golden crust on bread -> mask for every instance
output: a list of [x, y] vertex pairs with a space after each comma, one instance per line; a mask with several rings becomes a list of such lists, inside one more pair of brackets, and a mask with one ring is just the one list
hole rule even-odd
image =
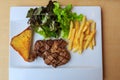
[[32, 35], [32, 31], [29, 26], [28, 28], [24, 30], [24, 31], [19, 34], [15, 36], [11, 39], [11, 43], [10, 43], [13, 48], [22, 56], [25, 61], [29, 61], [29, 57], [31, 44]]

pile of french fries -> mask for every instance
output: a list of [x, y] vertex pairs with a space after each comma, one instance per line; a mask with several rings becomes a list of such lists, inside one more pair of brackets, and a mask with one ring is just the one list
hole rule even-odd
[[77, 21], [71, 21], [70, 24], [70, 29], [68, 37], [69, 43], [68, 45], [68, 49], [73, 51], [76, 52], [80, 53], [80, 55], [83, 51], [84, 50], [88, 48], [89, 46], [92, 50], [96, 44], [95, 38], [96, 30], [96, 23], [92, 20], [88, 20], [87, 21], [86, 16], [84, 16], [81, 22]]

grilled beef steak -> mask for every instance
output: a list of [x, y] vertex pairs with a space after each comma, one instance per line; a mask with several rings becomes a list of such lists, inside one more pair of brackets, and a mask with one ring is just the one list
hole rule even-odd
[[54, 40], [40, 40], [36, 41], [34, 48], [34, 52], [39, 56], [43, 58], [44, 62], [48, 65], [53, 65], [51, 66], [56, 67], [67, 63], [70, 59], [70, 54], [67, 50], [66, 48], [67, 44], [67, 42], [62, 39], [58, 39]]

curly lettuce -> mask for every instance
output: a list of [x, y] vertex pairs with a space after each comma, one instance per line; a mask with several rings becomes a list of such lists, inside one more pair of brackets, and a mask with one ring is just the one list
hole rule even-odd
[[57, 20], [60, 24], [61, 30], [62, 28], [61, 33], [61, 37], [66, 38], [67, 38], [69, 31], [70, 21], [72, 20], [76, 20], [81, 21], [83, 17], [83, 15], [81, 15], [83, 14], [77, 15], [77, 13], [72, 12], [72, 5], [71, 4], [66, 6], [63, 8], [60, 6], [58, 2], [54, 2], [55, 7], [54, 7], [53, 11], [57, 16]]

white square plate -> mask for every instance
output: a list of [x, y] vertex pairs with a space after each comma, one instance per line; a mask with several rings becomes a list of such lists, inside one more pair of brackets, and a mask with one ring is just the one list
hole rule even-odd
[[[56, 68], [46, 65], [42, 59], [43, 58], [38, 58], [36, 61], [32, 62], [29, 63], [24, 61], [18, 53], [10, 46], [9, 47], [10, 54], [9, 69], [9, 80], [102, 80], [102, 42], [101, 19], [101, 8], [98, 6], [75, 6], [73, 9], [73, 11], [79, 14], [81, 13], [85, 15], [88, 18], [86, 19], [91, 19], [95, 21], [96, 23], [96, 31], [97, 29], [96, 36], [96, 45], [94, 48], [94, 50], [89, 49], [89, 48], [82, 53], [82, 55], [81, 55], [77, 53], [72, 53], [71, 51], [71, 60], [66, 64], [62, 66]], [[8, 41], [11, 41], [11, 38], [21, 32], [29, 26], [27, 23], [28, 19], [26, 17], [27, 11], [32, 7], [11, 7], [10, 12], [10, 40]], [[34, 38], [34, 42], [39, 39], [42, 39], [41, 35], [35, 34]]]

